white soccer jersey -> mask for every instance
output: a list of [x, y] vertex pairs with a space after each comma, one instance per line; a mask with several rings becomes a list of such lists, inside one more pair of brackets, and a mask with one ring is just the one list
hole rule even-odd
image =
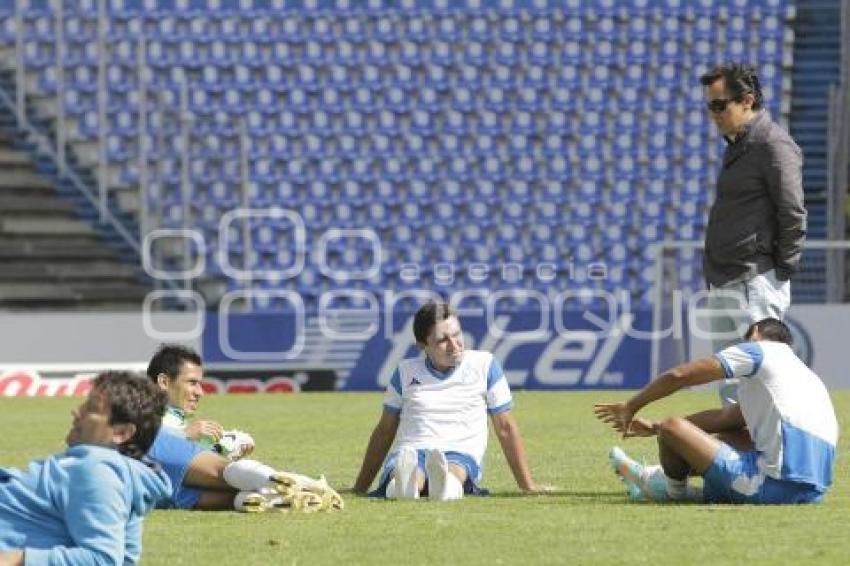
[[425, 357], [402, 361], [387, 386], [384, 403], [385, 410], [400, 414], [400, 422], [394, 446], [408, 446], [418, 449], [435, 449], [460, 452], [471, 456], [480, 467], [486, 449], [488, 436], [487, 413], [496, 414], [511, 410], [513, 403], [511, 393], [502, 368], [489, 352], [467, 350], [458, 366], [446, 374], [439, 373]]
[[822, 381], [796, 356], [787, 344], [771, 341], [758, 341], [739, 344], [721, 351], [716, 356], [729, 378], [740, 377], [739, 401], [742, 412], [759, 455], [759, 466], [765, 475], [777, 479], [807, 483], [823, 490], [831, 484], [833, 464], [838, 435], [838, 426], [830, 397]]

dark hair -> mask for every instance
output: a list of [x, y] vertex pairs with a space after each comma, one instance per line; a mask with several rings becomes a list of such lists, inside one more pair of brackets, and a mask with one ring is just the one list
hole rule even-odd
[[418, 310], [414, 317], [413, 328], [414, 335], [417, 343], [426, 343], [427, 339], [436, 323], [451, 317], [457, 317], [456, 313], [449, 304], [430, 301]]
[[200, 366], [202, 365], [202, 361], [199, 355], [193, 349], [177, 344], [162, 344], [152, 358], [147, 369], [147, 375], [155, 383], [159, 374], [164, 374], [172, 379], [177, 378], [184, 363], [188, 362]]
[[701, 76], [700, 83], [707, 87], [722, 78], [725, 84], [725, 88], [732, 100], [740, 102], [746, 94], [752, 93], [754, 97], [752, 109], [757, 111], [763, 107], [763, 96], [759, 80], [753, 67], [742, 64], [727, 64], [716, 66]]
[[748, 329], [744, 337], [748, 340], [751, 339], [753, 332], [757, 329], [763, 339], [784, 343], [790, 346], [793, 345], [793, 338], [790, 330], [787, 325], [778, 319], [769, 317], [753, 323]]
[[92, 381], [92, 391], [103, 394], [109, 409], [109, 424], [135, 424], [135, 432], [131, 438], [117, 446], [117, 450], [125, 456], [141, 460], [151, 447], [159, 430], [167, 402], [167, 394], [144, 376], [123, 371], [108, 371], [100, 374]]

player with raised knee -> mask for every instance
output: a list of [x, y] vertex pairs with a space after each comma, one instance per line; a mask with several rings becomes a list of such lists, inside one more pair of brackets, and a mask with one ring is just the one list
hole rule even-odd
[[523, 440], [512, 413], [513, 401], [507, 381], [499, 364], [489, 352], [465, 350], [460, 321], [448, 304], [430, 302], [419, 309], [414, 318], [413, 331], [418, 347], [425, 353], [424, 357], [402, 361], [394, 373], [386, 390], [383, 413], [372, 434], [353, 491], [365, 494], [384, 461], [384, 467], [375, 496], [416, 499], [422, 496], [441, 501], [460, 499], [466, 494], [480, 494], [481, 466], [488, 439], [487, 415], [489, 414], [509, 466], [520, 489], [530, 492], [536, 490], [526, 458]]
[[224, 446], [222, 441], [227, 434], [217, 422], [192, 418], [203, 396], [203, 371], [201, 358], [196, 352], [183, 346], [166, 344], [161, 346], [149, 363], [147, 374], [168, 396], [168, 406], [163, 426], [149, 453], [151, 458], [161, 463], [174, 485], [173, 497], [163, 506], [182, 509], [213, 510], [233, 509], [249, 512], [288, 510], [309, 512], [320, 509], [343, 509], [342, 497], [321, 478], [317, 480], [300, 474], [277, 470], [258, 461], [239, 457], [254, 450], [253, 440], [245, 433], [235, 431], [235, 442]]
[[[660, 375], [629, 400], [621, 403], [603, 403], [595, 406], [596, 415], [626, 437], [658, 436], [660, 467], [648, 468], [631, 459], [620, 448], [613, 448], [610, 457], [615, 471], [624, 479], [633, 498], [657, 501], [698, 500], [715, 503], [779, 504], [819, 502], [831, 484], [838, 431], [834, 409], [824, 383], [792, 352], [790, 331], [785, 324], [773, 317], [751, 324], [745, 336], [745, 342], [726, 348], [714, 356], [681, 365]], [[685, 418], [673, 417], [657, 421], [634, 417], [641, 408], [682, 388], [727, 379], [740, 378], [739, 404], [695, 414]], [[690, 475], [703, 476], [703, 490], [689, 488], [687, 483]]]

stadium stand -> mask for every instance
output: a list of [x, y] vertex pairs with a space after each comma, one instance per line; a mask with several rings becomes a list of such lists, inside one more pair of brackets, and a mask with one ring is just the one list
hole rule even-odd
[[[230, 289], [283, 289], [301, 292], [310, 304], [324, 290], [353, 287], [366, 290], [429, 288], [439, 292], [473, 288], [578, 289], [629, 290], [634, 304], [648, 306], [654, 275], [650, 245], [664, 239], [701, 239], [723, 145], [703, 108], [699, 74], [718, 61], [738, 60], [754, 62], [761, 76], [770, 113], [789, 123], [796, 5], [785, 0], [636, 0], [628, 3], [531, 0], [449, 2], [445, 0], [358, 1], [340, 0], [110, 0], [107, 36], [109, 202], [135, 214], [145, 203], [156, 228], [198, 230], [206, 243], [206, 278], [225, 282]], [[97, 131], [96, 80], [99, 58], [97, 1], [65, 2], [65, 102], [70, 140], [83, 166], [95, 166]], [[30, 0], [23, 14], [29, 93], [48, 99], [57, 95], [53, 15], [44, 0]], [[381, 258], [364, 238], [344, 236], [326, 242], [321, 267], [315, 247], [308, 250], [306, 267], [292, 280], [280, 274], [299, 256], [290, 219], [271, 213], [256, 216], [246, 230], [238, 220], [222, 228], [222, 215], [244, 204], [253, 209], [290, 208], [304, 220], [308, 242], [316, 243], [328, 229], [372, 228], [381, 240]], [[139, 196], [139, 36], [144, 36], [148, 71], [148, 190]], [[693, 289], [703, 286], [698, 254], [689, 254], [676, 266], [680, 285]], [[13, 2], [1, 0], [0, 44], [14, 45]], [[377, 262], [381, 270], [364, 280], [328, 276], [328, 269], [356, 271]], [[257, 308], [279, 308], [280, 298], [258, 298]], [[470, 266], [490, 265], [486, 277], [471, 277]], [[594, 277], [588, 265], [606, 264], [607, 277]], [[819, 295], [815, 284], [799, 292], [802, 299]], [[449, 261], [458, 267], [450, 279], [441, 266]]]
[[[840, 46], [841, 3], [837, 0], [802, 0], [797, 3], [795, 26], [797, 40], [794, 45], [794, 65], [793, 69], [794, 95], [791, 101], [790, 131], [804, 151], [804, 186], [806, 190], [806, 206], [809, 213], [809, 237], [813, 239], [827, 239], [827, 142], [826, 137], [829, 102], [829, 87], [838, 81], [841, 67]], [[806, 253], [799, 278], [795, 279], [794, 302], [821, 302], [826, 294], [825, 286], [826, 252], [813, 250]]]
[[38, 165], [34, 163], [29, 152], [16, 148], [17, 138], [10, 138], [10, 132], [15, 132], [13, 116], [0, 111], [0, 166], [3, 172], [0, 176], [0, 255], [4, 267], [0, 272], [0, 308], [51, 308], [80, 306], [108, 309], [138, 304], [149, 290], [141, 281], [141, 270], [120, 260], [128, 254], [125, 248], [112, 249], [103, 243], [96, 225], [89, 221], [94, 215], [76, 204], [74, 198], [63, 197], [46, 178], [50, 175], [37, 175]]

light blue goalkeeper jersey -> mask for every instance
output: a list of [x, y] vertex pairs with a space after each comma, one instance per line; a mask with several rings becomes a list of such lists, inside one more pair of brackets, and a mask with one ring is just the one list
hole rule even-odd
[[139, 461], [123, 456], [113, 449], [88, 445], [77, 445], [46, 459], [32, 462], [26, 470], [0, 469], [0, 551], [24, 549], [26, 565], [44, 565], [133, 564], [140, 559], [143, 517], [159, 501], [170, 495], [171, 485], [164, 473], [152, 469]]

